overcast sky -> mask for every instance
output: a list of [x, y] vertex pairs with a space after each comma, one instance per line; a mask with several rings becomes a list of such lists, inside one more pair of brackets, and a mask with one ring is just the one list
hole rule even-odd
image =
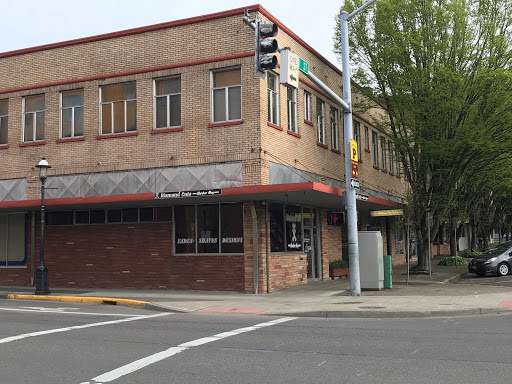
[[[131, 0], [90, 0], [80, 1], [58, 0], [14, 0], [8, 1], [4, 0], [1, 8], [2, 20], [0, 24], [0, 52], [4, 52], [46, 44], [165, 22], [254, 5], [258, 1], [242, 0], [165, 0], [145, 0], [141, 1]], [[335, 16], [344, 0], [262, 0], [258, 3], [317, 51], [339, 68], [341, 67], [333, 53], [333, 38], [335, 23]]]

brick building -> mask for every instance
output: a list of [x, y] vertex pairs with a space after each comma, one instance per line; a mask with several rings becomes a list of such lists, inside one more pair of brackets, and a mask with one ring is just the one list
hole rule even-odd
[[[261, 79], [254, 72], [254, 32], [242, 22], [243, 8], [219, 13], [0, 54], [0, 157], [3, 170], [0, 179], [0, 285], [31, 285], [39, 262], [40, 183], [35, 165], [45, 156], [52, 167], [46, 185], [45, 263], [48, 268], [51, 287], [156, 288], [269, 292], [328, 276], [328, 261], [347, 256], [345, 226], [328, 225], [329, 213], [343, 210], [342, 193], [345, 187], [342, 115], [339, 107], [303, 76], [296, 91], [279, 84], [279, 68]], [[378, 109], [370, 109], [354, 115], [354, 131], [360, 147], [359, 176], [361, 187], [358, 203], [359, 230], [382, 230], [385, 254], [392, 254], [395, 262], [404, 262], [401, 230], [393, 218], [370, 218], [370, 211], [398, 207], [406, 185], [389, 140], [371, 122]], [[316, 76], [340, 95], [341, 72], [262, 7], [254, 6], [251, 11], [279, 25], [278, 43], [305, 59]], [[231, 39], [216, 39], [229, 29]], [[361, 103], [356, 93], [353, 103]]]

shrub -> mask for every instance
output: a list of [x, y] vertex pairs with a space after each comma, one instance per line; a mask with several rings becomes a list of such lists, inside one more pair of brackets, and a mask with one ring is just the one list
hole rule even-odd
[[349, 268], [349, 265], [347, 261], [345, 260], [339, 259], [337, 259], [330, 262], [329, 263], [329, 268], [330, 270], [344, 268]]
[[463, 265], [468, 264], [467, 260], [463, 257], [458, 255], [459, 256], [451, 256], [442, 258], [439, 262], [438, 265], [450, 266], [459, 265]]
[[481, 251], [473, 250], [473, 251], [463, 254], [462, 256], [466, 258], [473, 258], [482, 255], [482, 253]]

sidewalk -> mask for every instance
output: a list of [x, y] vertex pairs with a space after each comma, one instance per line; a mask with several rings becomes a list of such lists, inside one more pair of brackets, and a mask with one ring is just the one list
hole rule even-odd
[[366, 318], [397, 317], [424, 317], [512, 313], [512, 288], [483, 285], [454, 283], [460, 275], [467, 272], [467, 266], [447, 267], [433, 265], [432, 278], [427, 274], [411, 274], [407, 281], [407, 266], [393, 266], [393, 288], [377, 291], [364, 291], [362, 296], [349, 296], [350, 282], [348, 278], [318, 281], [266, 294], [250, 294], [226, 292], [134, 290], [80, 289], [51, 289], [51, 296], [34, 296], [34, 288], [20, 287], [0, 287], [0, 298], [9, 299], [34, 299], [112, 304], [162, 311], [193, 312], [211, 312], [254, 313], [268, 315], [314, 317]]

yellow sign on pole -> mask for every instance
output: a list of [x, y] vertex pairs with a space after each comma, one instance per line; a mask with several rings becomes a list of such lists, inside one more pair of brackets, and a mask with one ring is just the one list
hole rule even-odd
[[358, 154], [357, 141], [352, 139], [350, 141], [350, 148], [351, 160], [354, 162], [358, 162]]

